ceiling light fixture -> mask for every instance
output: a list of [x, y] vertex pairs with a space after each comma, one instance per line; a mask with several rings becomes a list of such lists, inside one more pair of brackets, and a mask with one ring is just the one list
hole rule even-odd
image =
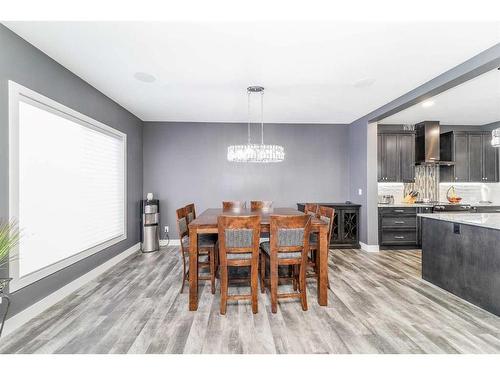
[[[249, 86], [247, 89], [247, 97], [248, 119], [247, 129], [248, 135], [247, 140], [247, 144], [230, 145], [227, 150], [227, 160], [231, 162], [267, 163], [283, 162], [285, 155], [284, 149], [281, 145], [268, 144], [264, 144], [264, 132], [263, 109], [264, 87], [260, 86]], [[251, 121], [250, 114], [250, 98], [252, 93], [259, 93], [261, 96], [261, 144], [255, 144], [251, 143], [250, 128]]]
[[137, 72], [134, 74], [134, 78], [142, 82], [147, 83], [151, 83], [155, 81], [156, 79], [154, 76], [148, 73], [142, 72]]
[[422, 106], [426, 108], [429, 107], [433, 106], [435, 104], [434, 101], [430, 100], [425, 100], [427, 101], [422, 102]]

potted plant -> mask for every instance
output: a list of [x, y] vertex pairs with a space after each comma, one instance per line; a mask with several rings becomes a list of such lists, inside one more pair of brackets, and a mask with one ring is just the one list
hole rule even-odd
[[[20, 235], [17, 225], [15, 221], [11, 221], [9, 222], [0, 222], [0, 275], [4, 273], [10, 260], [9, 255], [11, 250], [18, 244]], [[1, 336], [4, 324], [10, 305], [10, 300], [5, 291], [11, 279], [9, 278], [4, 278], [0, 277], [0, 299], [5, 299], [7, 302], [6, 308], [0, 321], [0, 338]]]

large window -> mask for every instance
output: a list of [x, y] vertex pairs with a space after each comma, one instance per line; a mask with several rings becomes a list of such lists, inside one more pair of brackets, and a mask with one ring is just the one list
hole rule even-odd
[[12, 289], [16, 290], [126, 238], [126, 163], [126, 135], [13, 82], [9, 82], [10, 150], [10, 216], [18, 220], [22, 235], [19, 246], [11, 255], [10, 273], [13, 278]]

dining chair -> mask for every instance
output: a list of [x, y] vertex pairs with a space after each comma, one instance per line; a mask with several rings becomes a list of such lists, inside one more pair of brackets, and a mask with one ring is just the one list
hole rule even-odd
[[241, 210], [246, 208], [246, 202], [244, 201], [223, 201], [222, 203], [223, 211], [236, 211]]
[[[251, 212], [252, 211], [271, 211], [273, 205], [273, 201], [250, 201]], [[269, 239], [269, 233], [265, 233], [261, 232], [261, 238], [265, 240]]]
[[[271, 300], [271, 309], [273, 313], [277, 313], [277, 302], [279, 298], [300, 298], [302, 309], [307, 310], [307, 300], [305, 279], [308, 257], [309, 239], [311, 224], [311, 217], [308, 215], [271, 215], [270, 220], [270, 241], [261, 243], [261, 266], [260, 270], [261, 288], [261, 292], [264, 293], [266, 284], [266, 263], [269, 263], [270, 286]], [[278, 293], [279, 273], [279, 266], [292, 266], [295, 271], [293, 275], [294, 279], [294, 292], [288, 293]], [[297, 293], [296, 284], [297, 280], [299, 285]]]
[[305, 206], [304, 212], [309, 215], [314, 216], [316, 216], [318, 211], [318, 204], [314, 203], [306, 203]]
[[[209, 234], [198, 234], [198, 266], [200, 269], [209, 268], [209, 275], [201, 274], [198, 277], [199, 280], [211, 280], [211, 293], [215, 295], [215, 278], [218, 262], [216, 248], [217, 236]], [[177, 225], [181, 246], [181, 253], [183, 261], [183, 278], [180, 293], [183, 293], [185, 283], [189, 276], [189, 270], [187, 266], [189, 263], [189, 244], [188, 213], [185, 206], [176, 210]]]
[[[309, 251], [309, 259], [308, 266], [314, 271], [306, 274], [306, 277], [318, 277], [317, 262], [317, 252], [319, 248], [319, 233], [310, 233]], [[334, 219], [335, 210], [331, 207], [319, 206], [317, 215], [316, 217], [328, 224], [327, 241], [327, 250], [330, 246], [331, 235]]]
[[196, 218], [195, 206], [194, 203], [192, 203], [185, 206], [187, 216], [187, 220], [188, 224]]
[[[261, 219], [259, 215], [235, 216], [222, 215], [218, 217], [218, 229], [219, 239], [218, 244], [219, 250], [220, 272], [221, 297], [220, 304], [220, 314], [226, 314], [228, 300], [251, 300], [253, 314], [258, 313], [258, 281], [259, 247], [260, 229]], [[247, 295], [228, 295], [228, 267], [247, 267], [250, 266], [250, 274], [251, 294]]]
[[272, 208], [273, 204], [273, 202], [271, 201], [251, 201], [250, 203], [251, 209], [252, 211], [259, 210], [269, 210]]

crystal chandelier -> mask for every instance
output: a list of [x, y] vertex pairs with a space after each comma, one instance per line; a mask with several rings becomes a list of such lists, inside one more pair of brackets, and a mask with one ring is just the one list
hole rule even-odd
[[498, 128], [492, 131], [492, 136], [491, 145], [494, 147], [500, 147], [500, 128]]
[[[247, 126], [248, 130], [248, 135], [247, 144], [232, 145], [228, 147], [227, 154], [227, 160], [231, 162], [271, 163], [280, 162], [284, 160], [285, 155], [284, 148], [279, 145], [264, 144], [264, 133], [263, 110], [263, 105], [264, 87], [258, 86], [251, 86], [247, 88], [248, 104], [248, 122]], [[259, 144], [251, 143], [250, 128], [250, 97], [252, 93], [260, 93], [261, 97], [261, 143]]]

